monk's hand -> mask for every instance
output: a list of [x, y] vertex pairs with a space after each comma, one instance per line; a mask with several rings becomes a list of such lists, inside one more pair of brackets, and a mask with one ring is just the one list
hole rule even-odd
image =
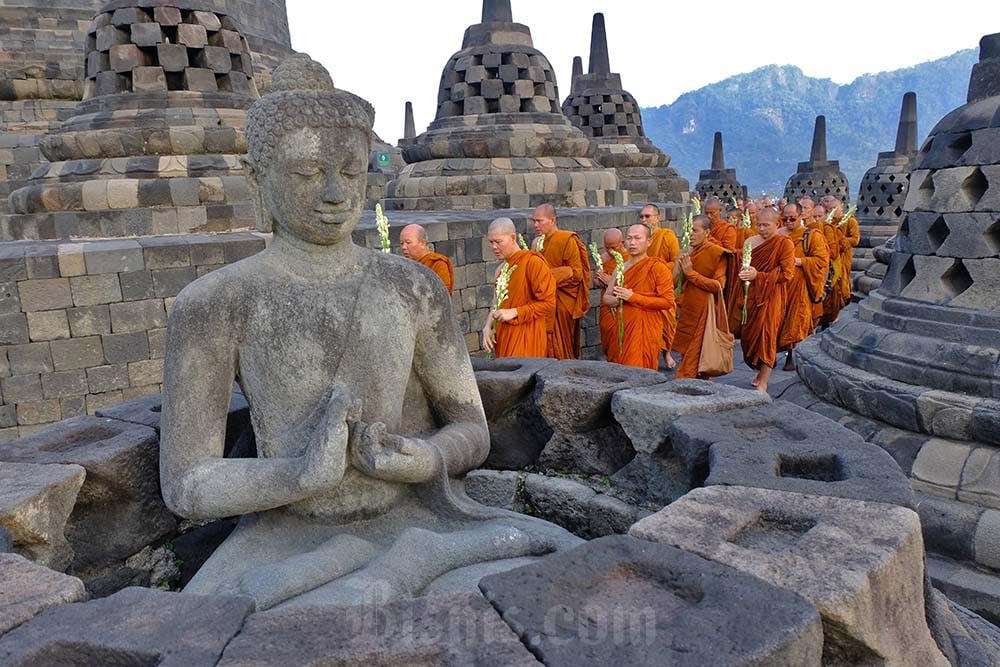
[[300, 458], [301, 471], [299, 477], [299, 486], [305, 490], [319, 492], [332, 488], [339, 484], [347, 468], [350, 431], [348, 423], [360, 416], [360, 401], [352, 401], [346, 388], [338, 384], [333, 390], [324, 415], [311, 436], [304, 453]]
[[603, 271], [596, 271], [595, 276], [596, 280], [605, 287], [609, 285], [611, 281], [611, 276]]
[[351, 456], [353, 465], [364, 474], [384, 481], [404, 483], [423, 483], [431, 480], [439, 473], [442, 464], [440, 456], [433, 446], [425, 441], [388, 433], [385, 425], [380, 422], [360, 426], [358, 437], [352, 437]]
[[486, 327], [482, 330], [482, 345], [484, 350], [489, 353], [492, 353], [495, 347], [495, 340], [492, 328], [493, 314], [491, 311]]
[[624, 301], [628, 302], [632, 297], [634, 293], [633, 290], [618, 286], [613, 288], [613, 295], [617, 298]]
[[747, 281], [752, 282], [757, 278], [758, 273], [756, 269], [751, 266], [749, 269], [743, 270], [738, 274], [738, 278], [743, 281]]
[[802, 258], [795, 258], [795, 266], [797, 267], [801, 267], [802, 265]]
[[679, 257], [678, 261], [682, 272], [686, 275], [690, 274], [693, 268], [693, 264], [691, 259], [690, 254], [684, 254]]
[[501, 309], [494, 311], [493, 318], [500, 322], [509, 322], [518, 318], [518, 312], [516, 308], [510, 308], [508, 309]]

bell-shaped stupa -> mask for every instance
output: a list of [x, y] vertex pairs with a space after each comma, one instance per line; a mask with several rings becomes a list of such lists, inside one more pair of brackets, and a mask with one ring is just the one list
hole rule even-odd
[[624, 205], [629, 201], [613, 169], [608, 169], [589, 157], [590, 141], [561, 114], [555, 74], [547, 58], [533, 46], [529, 27], [513, 22], [509, 0], [483, 0], [482, 22], [467, 28], [461, 50], [454, 54], [444, 68], [440, 83], [436, 118], [427, 130], [402, 149], [407, 165], [387, 189], [386, 207], [391, 209], [416, 210], [523, 208], [545, 203], [568, 207]]
[[790, 202], [807, 195], [817, 201], [824, 196], [831, 195], [837, 198], [846, 205], [849, 199], [849, 187], [847, 178], [841, 170], [838, 160], [827, 160], [826, 125], [825, 115], [816, 116], [810, 157], [809, 161], [798, 164], [797, 173], [790, 177], [785, 188], [784, 197]]
[[695, 190], [703, 201], [710, 197], [715, 196], [728, 205], [734, 199], [746, 198], [746, 188], [737, 181], [735, 169], [726, 169], [725, 164], [722, 132], [715, 132], [714, 136], [711, 166], [710, 170], [701, 170], [699, 174], [699, 180], [696, 185]]
[[644, 132], [639, 104], [632, 95], [623, 89], [620, 74], [611, 72], [604, 17], [599, 13], [593, 16], [589, 68], [586, 74], [575, 75], [578, 61], [574, 60], [574, 76], [570, 96], [563, 102], [562, 110], [572, 123], [589, 137], [598, 160], [605, 166], [616, 169], [622, 189], [630, 190], [632, 201], [688, 202], [689, 182], [669, 166], [671, 158], [654, 145]]

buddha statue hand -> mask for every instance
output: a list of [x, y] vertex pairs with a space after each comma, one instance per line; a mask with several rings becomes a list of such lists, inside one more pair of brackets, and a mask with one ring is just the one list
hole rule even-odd
[[433, 479], [443, 467], [441, 455], [433, 445], [425, 440], [404, 437], [388, 433], [385, 425], [380, 422], [365, 424], [358, 422], [351, 438], [351, 456], [353, 465], [366, 475], [385, 481], [405, 483], [424, 483]]
[[348, 465], [347, 453], [350, 434], [349, 422], [354, 422], [361, 413], [361, 401], [352, 401], [347, 389], [341, 385], [336, 385], [333, 389], [324, 414], [312, 435], [304, 453], [301, 458], [301, 471], [299, 477], [299, 486], [307, 491], [322, 492], [338, 485], [343, 477]]

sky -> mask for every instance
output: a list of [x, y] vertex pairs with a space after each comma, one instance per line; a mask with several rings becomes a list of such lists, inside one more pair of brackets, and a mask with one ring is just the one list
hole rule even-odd
[[[573, 56], [581, 55], [587, 68], [592, 17], [596, 11], [605, 15], [612, 72], [621, 73], [623, 85], [644, 108], [672, 103], [680, 94], [769, 64], [798, 66], [808, 75], [847, 84], [861, 74], [892, 70], [947, 56], [961, 49], [977, 47], [981, 35], [1000, 31], [1000, 3], [993, 0], [956, 0], [946, 3], [927, 0], [844, 0], [834, 3], [812, 3], [772, 0], [718, 0], [683, 3], [665, 0], [511, 0], [514, 20], [530, 27], [535, 47], [548, 57], [556, 73], [561, 100], [568, 95]], [[418, 134], [434, 119], [440, 75], [451, 55], [460, 49], [465, 28], [480, 21], [482, 0], [384, 0], [361, 2], [353, 0], [286, 0], [293, 49], [309, 54], [328, 68], [337, 87], [368, 99], [376, 109], [375, 130], [383, 140], [393, 144], [403, 135], [404, 102], [412, 100]]]

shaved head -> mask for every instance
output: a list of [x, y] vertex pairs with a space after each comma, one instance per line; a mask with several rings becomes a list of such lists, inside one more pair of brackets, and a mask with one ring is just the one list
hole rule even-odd
[[536, 234], [541, 235], [547, 235], [552, 233], [557, 230], [556, 213], [555, 207], [548, 203], [545, 203], [535, 208], [532, 216], [532, 220]]
[[513, 221], [509, 218], [505, 217], [494, 219], [490, 224], [488, 230], [489, 233], [496, 232], [504, 234], [512, 234], [516, 236], [516, 227]]
[[605, 248], [616, 248], [623, 240], [623, 235], [620, 229], [617, 228], [613, 228], [606, 231], [603, 238]]
[[517, 231], [512, 219], [505, 217], [494, 219], [489, 225], [487, 239], [492, 251], [497, 258], [505, 260], [520, 251], [520, 247], [517, 241]]
[[421, 226], [417, 224], [409, 224], [401, 231], [400, 238], [400, 242], [403, 255], [409, 259], [419, 260], [430, 252], [427, 241], [427, 237], [425, 229]]

